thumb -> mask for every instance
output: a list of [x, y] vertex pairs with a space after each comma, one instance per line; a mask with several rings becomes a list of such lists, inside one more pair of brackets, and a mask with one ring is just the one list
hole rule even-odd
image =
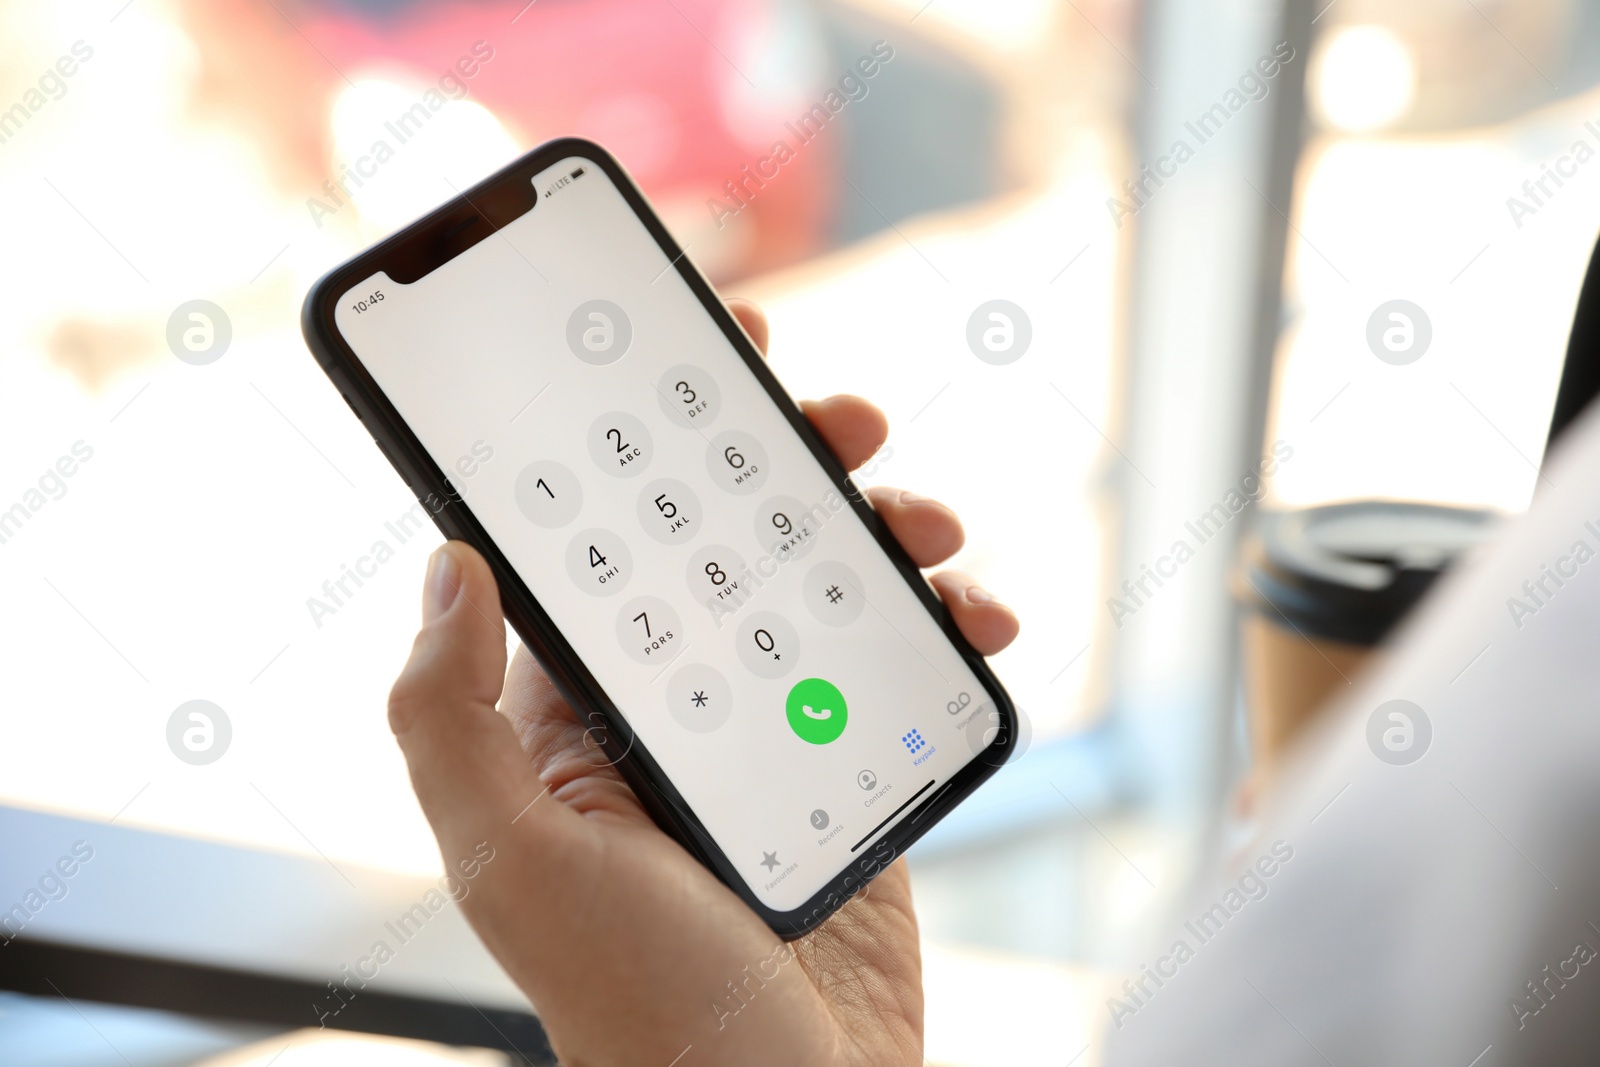
[[390, 726], [406, 759], [413, 788], [437, 837], [447, 869], [472, 852], [477, 843], [502, 838], [513, 819], [542, 789], [508, 721], [496, 709], [506, 671], [505, 630], [497, 588], [490, 567], [476, 551], [461, 542], [448, 542], [433, 554], [425, 581], [422, 625], [408, 662], [390, 692], [388, 712]]

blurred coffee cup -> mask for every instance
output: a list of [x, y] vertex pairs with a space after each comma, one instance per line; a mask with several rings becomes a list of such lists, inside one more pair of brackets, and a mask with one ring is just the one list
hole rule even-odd
[[1348, 687], [1377, 649], [1445, 571], [1490, 535], [1495, 515], [1489, 511], [1410, 502], [1354, 501], [1296, 510], [1260, 512], [1236, 573], [1235, 589], [1242, 611], [1242, 657], [1254, 762], [1259, 770], [1270, 767], [1334, 695]]

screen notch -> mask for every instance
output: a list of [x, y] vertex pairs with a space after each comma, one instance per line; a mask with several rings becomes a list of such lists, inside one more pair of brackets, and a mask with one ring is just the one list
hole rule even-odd
[[399, 284], [412, 284], [537, 207], [539, 196], [531, 183], [532, 172], [515, 180], [496, 180], [463, 193], [417, 224], [407, 241], [390, 250], [383, 258], [383, 269]]

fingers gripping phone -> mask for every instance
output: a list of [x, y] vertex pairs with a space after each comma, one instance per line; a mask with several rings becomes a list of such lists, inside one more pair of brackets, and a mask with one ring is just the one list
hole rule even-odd
[[587, 141], [550, 142], [319, 280], [304, 303], [303, 332], [319, 363], [447, 536], [471, 543], [492, 565], [506, 616], [590, 729], [597, 764], [615, 763], [654, 819], [785, 938], [799, 937], [833, 912], [998, 768], [1016, 745], [1016, 717], [1009, 697], [767, 367], [765, 361], [611, 155]]

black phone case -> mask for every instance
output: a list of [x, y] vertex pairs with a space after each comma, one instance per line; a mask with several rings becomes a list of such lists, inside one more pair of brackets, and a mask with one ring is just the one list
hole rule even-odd
[[[570, 137], [541, 145], [479, 184], [324, 275], [309, 291], [302, 310], [302, 334], [321, 367], [446, 537], [470, 543], [489, 563], [499, 586], [503, 612], [658, 825], [735, 892], [784, 940], [798, 939], [826, 919], [1000, 767], [1010, 755], [1017, 741], [1017, 716], [1011, 700], [984, 661], [958, 631], [941, 601], [771, 372], [764, 359], [707, 282], [680, 249], [619, 163], [599, 145]], [[992, 734], [968, 764], [799, 908], [781, 912], [768, 908], [757, 899], [588, 669], [333, 325], [335, 304], [357, 283], [382, 270], [399, 283], [416, 280], [539, 205], [531, 177], [555, 163], [577, 156], [607, 173], [677, 271], [787, 419], [983, 685], [993, 708]]]

